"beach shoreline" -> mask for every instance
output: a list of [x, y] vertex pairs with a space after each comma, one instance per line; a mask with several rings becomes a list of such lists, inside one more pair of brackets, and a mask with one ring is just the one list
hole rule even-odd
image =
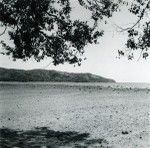
[[29, 130], [33, 130], [37, 127], [41, 128], [45, 127], [56, 132], [66, 132], [70, 131], [80, 133], [88, 133], [91, 140], [92, 139], [104, 139], [104, 141], [108, 141], [103, 146], [118, 147], [142, 147], [146, 148], [150, 147], [149, 139], [150, 137], [150, 120], [149, 116], [150, 110], [150, 92], [149, 88], [138, 88], [126, 87], [124, 88], [119, 86], [115, 88], [110, 85], [106, 87], [101, 86], [69, 85], [48, 84], [46, 85], [37, 84], [31, 85], [19, 84], [21, 85], [13, 84], [13, 87], [9, 85], [1, 85], [1, 89], [0, 94], [2, 96], [0, 100], [2, 105], [0, 112], [1, 129], [5, 128], [11, 130], [23, 130], [24, 132]]

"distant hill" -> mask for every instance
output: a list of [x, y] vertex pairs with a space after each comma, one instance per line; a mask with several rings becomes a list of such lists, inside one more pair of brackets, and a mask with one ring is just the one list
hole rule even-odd
[[0, 68], [0, 81], [14, 81], [25, 82], [36, 81], [53, 82], [115, 82], [114, 80], [105, 78], [100, 76], [89, 73], [71, 73], [63, 72], [52, 70], [44, 70], [40, 69], [28, 70], [10, 69]]

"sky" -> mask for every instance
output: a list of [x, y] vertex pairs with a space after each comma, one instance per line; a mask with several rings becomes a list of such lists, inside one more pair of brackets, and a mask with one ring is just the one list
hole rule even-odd
[[[126, 26], [132, 24], [132, 23], [137, 20], [130, 14], [129, 14], [127, 10], [122, 11], [122, 12], [114, 14], [114, 16], [110, 19], [109, 20], [109, 24], [105, 25], [99, 25], [99, 28], [101, 28], [105, 30], [104, 36], [99, 39], [99, 44], [86, 45], [85, 50], [85, 54], [86, 60], [82, 62], [81, 66], [77, 66], [66, 64], [55, 66], [52, 64], [50, 59], [46, 59], [40, 62], [37, 62], [32, 59], [26, 62], [24, 62], [20, 60], [15, 61], [15, 62], [9, 57], [2, 55], [0, 55], [0, 67], [10, 68], [25, 69], [50, 69], [69, 72], [88, 72], [99, 75], [104, 77], [111, 78], [117, 81], [118, 82], [143, 82], [150, 83], [150, 57], [146, 60], [142, 59], [138, 60], [138, 57], [139, 53], [137, 54], [137, 58], [133, 60], [128, 60], [126, 56], [120, 59], [116, 58], [118, 54], [117, 53], [118, 49], [124, 49], [125, 47], [125, 43], [127, 36], [125, 32], [118, 32], [117, 29], [116, 25], [121, 26]], [[74, 11], [72, 15], [74, 19], [78, 19], [79, 15], [86, 20], [87, 19], [89, 18], [89, 13], [81, 8], [77, 5], [73, 3]], [[5, 34], [4, 36], [0, 36], [0, 40], [4, 39], [8, 42], [9, 42], [9, 38]], [[3, 30], [3, 28], [0, 28], [0, 34]]]

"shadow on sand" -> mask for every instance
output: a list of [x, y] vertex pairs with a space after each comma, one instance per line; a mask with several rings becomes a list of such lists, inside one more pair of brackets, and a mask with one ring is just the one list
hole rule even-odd
[[3, 148], [46, 148], [54, 148], [63, 147], [80, 148], [97, 147], [101, 147], [103, 148], [108, 147], [108, 143], [106, 140], [102, 139], [89, 139], [89, 136], [91, 136], [87, 133], [81, 133], [69, 131], [65, 132], [56, 131], [50, 130], [46, 127], [41, 127], [43, 128], [36, 128], [32, 130], [26, 131], [18, 131], [10, 129], [4, 128], [0, 129], [0, 147]]

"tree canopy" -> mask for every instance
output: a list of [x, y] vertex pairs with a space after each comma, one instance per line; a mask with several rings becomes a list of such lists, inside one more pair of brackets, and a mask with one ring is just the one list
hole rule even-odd
[[[40, 61], [46, 57], [50, 57], [53, 61], [54, 65], [67, 62], [71, 64], [77, 63], [80, 65], [83, 58], [84, 51], [84, 47], [88, 44], [93, 44], [97, 43], [98, 38], [103, 35], [103, 30], [98, 30], [97, 26], [98, 22], [102, 22], [106, 20], [103, 18], [108, 18], [112, 17], [113, 13], [120, 9], [120, 5], [124, 5], [128, 7], [129, 11], [137, 16], [138, 20], [134, 25], [128, 28], [122, 28], [122, 30], [128, 32], [128, 39], [126, 45], [130, 52], [128, 58], [131, 59], [133, 58], [133, 52], [136, 50], [140, 50], [144, 58], [148, 57], [148, 54], [150, 46], [150, 21], [148, 20], [143, 22], [142, 19], [150, 13], [150, 0], [134, 0], [131, 4], [126, 0], [78, 0], [79, 5], [91, 12], [91, 24], [88, 23], [88, 21], [75, 20], [71, 19], [71, 12], [74, 10], [71, 6], [71, 0], [2, 0], [0, 3], [0, 20], [1, 26], [5, 28], [1, 35], [2, 35], [8, 30], [9, 38], [13, 41], [14, 45], [13, 46], [9, 45], [3, 40], [0, 41], [5, 51], [1, 54], [10, 55], [15, 59], [20, 59], [27, 60], [34, 56], [35, 61]], [[124, 51], [118, 50], [119, 55], [124, 55]], [[137, 27], [140, 22], [143, 24], [139, 32], [139, 27]]]
[[[149, 56], [150, 48], [150, 0], [134, 0], [133, 2], [127, 3], [126, 2], [127, 6], [129, 3], [128, 10], [137, 17], [137, 21], [132, 25], [126, 28], [121, 28], [121, 31], [127, 31], [128, 35], [128, 39], [126, 43], [126, 47], [129, 49], [128, 52], [128, 59], [133, 59], [134, 57], [134, 53], [138, 50], [141, 52], [139, 58], [141, 58], [141, 57], [145, 59]], [[118, 50], [120, 51], [117, 52], [121, 55], [124, 55], [125, 53], [125, 51]]]

